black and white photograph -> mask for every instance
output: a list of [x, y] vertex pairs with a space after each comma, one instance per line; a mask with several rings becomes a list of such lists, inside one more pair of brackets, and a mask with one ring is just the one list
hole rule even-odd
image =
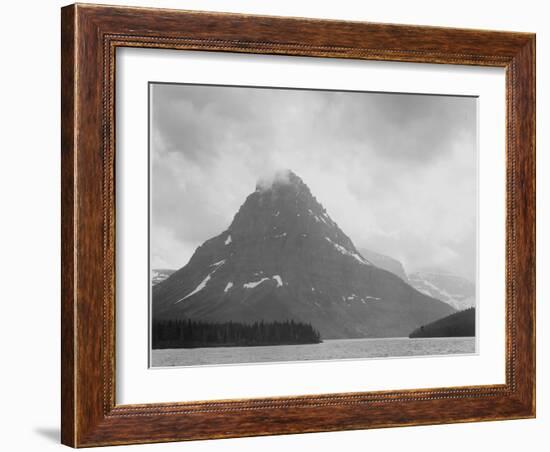
[[149, 361], [151, 367], [190, 366], [476, 354], [477, 195], [477, 97], [438, 95], [150, 82], [149, 87]]

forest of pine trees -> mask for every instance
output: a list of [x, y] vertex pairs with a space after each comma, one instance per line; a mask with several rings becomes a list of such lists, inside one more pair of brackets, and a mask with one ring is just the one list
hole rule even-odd
[[411, 333], [409, 337], [414, 338], [441, 337], [471, 337], [475, 336], [475, 323], [476, 311], [474, 307], [472, 307], [467, 309], [457, 312], [428, 324], [420, 327]]
[[285, 321], [266, 322], [261, 321], [250, 324], [231, 322], [218, 323], [188, 320], [174, 320], [154, 321], [152, 327], [152, 349], [236, 346], [282, 345], [297, 344], [312, 344], [321, 342], [320, 333], [309, 324], [291, 320]]

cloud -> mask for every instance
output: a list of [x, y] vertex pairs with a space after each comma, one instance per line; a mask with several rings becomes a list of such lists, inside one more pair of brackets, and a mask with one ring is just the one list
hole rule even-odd
[[269, 167], [264, 173], [258, 176], [258, 180], [256, 186], [256, 188], [262, 191], [268, 190], [274, 186], [272, 185], [282, 185], [290, 183], [290, 170], [286, 168], [280, 168], [274, 169]]
[[205, 240], [225, 230], [248, 194], [255, 190], [257, 182], [268, 184], [273, 177], [281, 177], [280, 168], [289, 168], [301, 177], [332, 217], [352, 239], [358, 248], [364, 247], [399, 258], [410, 271], [435, 267], [473, 278], [475, 274], [476, 175], [476, 101], [472, 98], [438, 96], [179, 85], [154, 85], [152, 100], [152, 213], [153, 233], [151, 239], [153, 263], [163, 261], [163, 267], [181, 267], [187, 262], [195, 248]]

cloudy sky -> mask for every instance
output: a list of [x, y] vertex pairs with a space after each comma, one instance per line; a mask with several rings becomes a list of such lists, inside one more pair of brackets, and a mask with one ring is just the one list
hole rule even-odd
[[462, 97], [252, 88], [188, 85], [151, 84], [151, 268], [179, 268], [186, 264], [197, 246], [226, 229], [247, 195], [254, 191], [257, 180], [282, 169], [290, 169], [300, 176], [357, 248], [367, 248], [399, 259], [407, 271], [432, 270], [451, 272], [475, 280], [476, 206], [476, 99]]

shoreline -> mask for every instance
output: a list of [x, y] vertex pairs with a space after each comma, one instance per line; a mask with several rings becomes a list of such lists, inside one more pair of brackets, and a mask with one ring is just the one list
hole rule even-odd
[[176, 347], [172, 346], [163, 346], [151, 347], [151, 351], [160, 350], [181, 350], [187, 349], [191, 350], [198, 349], [229, 348], [249, 348], [264, 347], [285, 346], [308, 345], [319, 345], [327, 342], [340, 341], [358, 341], [403, 340], [425, 340], [444, 339], [448, 340], [453, 339], [475, 339], [476, 336], [449, 336], [427, 337], [420, 337], [414, 338], [403, 336], [398, 337], [377, 337], [371, 338], [367, 337], [363, 338], [347, 338], [325, 339], [318, 342], [294, 342], [276, 343], [254, 344], [226, 344], [206, 345], [202, 344]]
[[265, 346], [269, 347], [276, 346], [301, 345], [316, 345], [321, 344], [324, 342], [322, 340], [318, 342], [295, 342], [273, 343], [249, 344], [235, 344], [231, 343], [225, 344], [216, 344], [208, 345], [210, 344], [187, 345], [177, 347], [171, 346], [163, 346], [151, 347], [151, 350], [165, 350], [170, 349], [174, 350], [185, 349], [210, 348], [225, 348], [248, 347], [258, 347]]

